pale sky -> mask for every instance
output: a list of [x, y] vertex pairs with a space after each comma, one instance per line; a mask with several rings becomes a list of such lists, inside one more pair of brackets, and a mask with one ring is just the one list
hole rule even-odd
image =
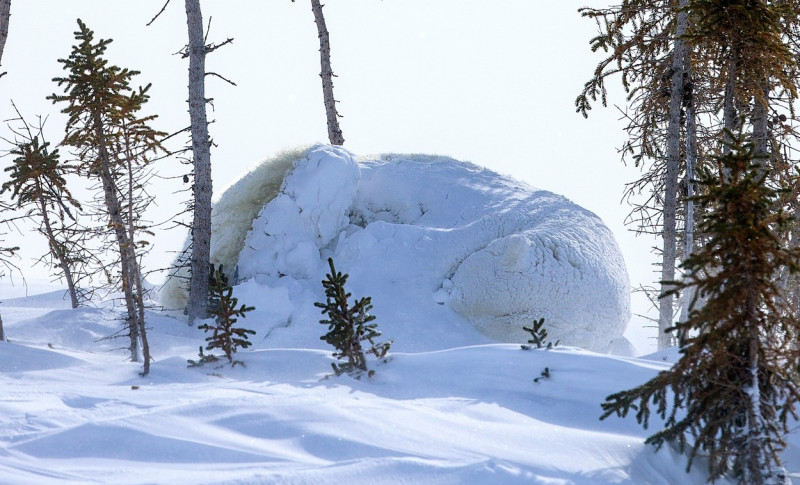
[[[346, 148], [358, 155], [393, 152], [440, 154], [471, 162], [514, 177], [536, 187], [562, 194], [600, 216], [615, 234], [626, 260], [633, 287], [657, 281], [650, 249], [656, 242], [652, 237], [633, 237], [623, 222], [630, 208], [620, 202], [625, 184], [639, 177], [638, 169], [623, 166], [616, 151], [625, 138], [616, 108], [596, 106], [588, 121], [575, 112], [573, 101], [601, 57], [590, 52], [588, 41], [597, 32], [592, 22], [579, 16], [577, 9], [587, 3], [600, 7], [608, 2], [579, 0], [548, 2], [525, 0], [328, 0], [324, 11], [330, 33], [335, 87]], [[210, 132], [218, 146], [212, 149], [212, 174], [217, 195], [249, 168], [282, 148], [328, 140], [319, 74], [318, 38], [308, 0], [202, 0], [204, 18], [213, 17], [209, 41], [221, 41], [232, 36], [235, 42], [209, 55], [206, 67], [237, 83], [237, 88], [209, 76], [206, 95], [215, 99]], [[59, 89], [51, 79], [62, 74], [57, 59], [69, 56], [78, 17], [101, 38], [114, 38], [106, 54], [111, 63], [141, 71], [135, 84], [154, 83], [147, 112], [160, 115], [153, 127], [170, 132], [187, 126], [187, 61], [176, 54], [186, 42], [184, 2], [174, 0], [152, 27], [144, 26], [162, 7], [163, 0], [14, 0], [2, 68], [9, 73], [0, 80], [0, 120], [12, 117], [11, 98], [27, 118], [49, 114], [46, 136], [55, 143], [63, 136], [63, 117], [45, 97]], [[167, 264], [185, 236], [177, 231], [153, 238], [154, 250], [145, 265], [152, 268]], [[176, 182], [166, 182], [152, 189], [159, 198], [158, 214], [177, 212], [183, 196], [172, 196]], [[166, 161], [159, 170], [174, 174], [178, 161]], [[634, 312], [641, 312], [649, 305], [634, 295]], [[23, 253], [23, 269], [38, 254]], [[622, 93], [615, 93], [611, 102], [624, 104]], [[4, 122], [0, 136], [10, 136]], [[29, 278], [44, 270], [31, 270]], [[22, 236], [8, 234], [7, 241]]]

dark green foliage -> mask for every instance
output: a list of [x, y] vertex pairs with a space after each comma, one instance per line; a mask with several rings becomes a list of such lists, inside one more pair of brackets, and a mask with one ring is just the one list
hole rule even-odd
[[58, 149], [51, 149], [50, 144], [44, 139], [43, 124], [40, 118], [37, 132], [27, 122], [13, 105], [22, 128], [12, 129], [16, 136], [9, 154], [14, 157], [11, 165], [5, 168], [10, 179], [1, 186], [0, 193], [10, 191], [17, 208], [26, 209], [25, 215], [40, 223], [39, 232], [47, 238], [49, 250], [39, 261], [45, 261], [58, 268], [66, 281], [73, 308], [78, 306], [83, 294], [77, 287], [82, 279], [89, 276], [88, 264], [96, 260], [87, 249], [84, 242], [85, 234], [77, 225], [77, 214], [81, 209], [79, 202], [73, 197], [67, 185], [65, 175], [76, 172], [76, 166], [61, 160]]
[[[523, 330], [531, 334], [532, 338], [528, 340], [528, 344], [533, 344], [538, 349], [544, 348], [548, 350], [558, 345], [560, 341], [552, 342], [546, 342], [547, 332], [544, 326], [544, 318], [542, 318], [537, 321], [535, 319], [531, 327], [523, 327]], [[522, 345], [522, 350], [527, 350], [531, 349], [531, 345]]]
[[148, 165], [158, 153], [164, 151], [160, 141], [165, 134], [154, 130], [146, 124], [156, 116], [141, 116], [140, 111], [149, 99], [148, 86], [135, 89], [131, 87], [132, 78], [139, 72], [111, 65], [104, 56], [111, 39], [94, 40], [94, 32], [78, 19], [78, 31], [74, 32], [76, 41], [68, 58], [59, 60], [68, 75], [53, 79], [62, 89], [62, 94], [54, 94], [48, 97], [52, 102], [67, 104], [61, 111], [68, 116], [65, 135], [62, 145], [71, 147], [80, 173], [98, 182], [94, 218], [103, 221], [103, 226], [96, 231], [104, 235], [106, 245], [97, 252], [103, 253], [110, 252], [114, 256], [100, 269], [107, 275], [119, 276], [114, 283], [123, 292], [127, 312], [126, 325], [129, 330], [131, 358], [134, 362], [139, 360], [139, 343], [144, 357], [144, 376], [149, 372], [149, 347], [146, 336], [143, 278], [140, 263], [142, 254], [139, 249], [146, 246], [146, 242], [137, 240], [137, 236], [148, 232], [148, 228], [141, 218], [152, 199], [146, 189], [147, 181], [154, 175]]
[[[255, 331], [234, 326], [239, 317], [244, 318], [248, 312], [256, 308], [243, 305], [239, 306], [237, 298], [232, 296], [233, 290], [228, 283], [228, 279], [224, 272], [221, 264], [214, 272], [209, 285], [210, 301], [214, 304], [209, 309], [209, 313], [215, 317], [214, 324], [205, 323], [197, 327], [205, 332], [211, 331], [212, 335], [206, 338], [207, 343], [206, 350], [221, 349], [232, 365], [242, 364], [242, 361], [234, 361], [232, 355], [240, 348], [246, 348], [251, 345], [248, 335], [255, 335]], [[201, 350], [201, 364], [203, 359], [210, 356], [203, 356]]]
[[[633, 409], [640, 424], [647, 428], [653, 402], [655, 414], [664, 420], [664, 427], [645, 441], [658, 447], [666, 443], [676, 443], [681, 451], [688, 451], [690, 468], [695, 456], [707, 457], [711, 481], [730, 473], [742, 484], [776, 483], [788, 417], [795, 416], [794, 408], [800, 399], [796, 370], [800, 361], [797, 339], [800, 334], [800, 323], [794, 313], [787, 311], [776, 274], [782, 270], [797, 271], [799, 253], [784, 247], [779, 236], [787, 222], [785, 215], [774, 208], [779, 191], [766, 185], [766, 173], [753, 159], [752, 146], [728, 134], [734, 140], [729, 154], [721, 156], [713, 166], [705, 165], [699, 172], [703, 195], [694, 198], [705, 213], [700, 230], [709, 237], [707, 243], [682, 264], [688, 276], [675, 291], [693, 287], [697, 290], [687, 321], [676, 324], [681, 356], [675, 365], [639, 387], [611, 395], [602, 406], [604, 419], [612, 414], [624, 417]], [[720, 180], [719, 172], [728, 173], [726, 180]]]
[[545, 367], [543, 371], [541, 372], [539, 377], [533, 379], [535, 380], [532, 380], [536, 383], [540, 382], [541, 379], [549, 379], [551, 376], [551, 372], [549, 367]]
[[199, 348], [199, 358], [197, 361], [190, 359], [187, 360], [188, 364], [188, 367], [200, 367], [206, 364], [218, 362], [219, 358], [212, 354], [204, 354], [202, 345]]
[[18, 206], [23, 206], [29, 203], [38, 203], [42, 198], [52, 208], [70, 209], [64, 203], [80, 208], [80, 204], [72, 196], [66, 186], [65, 174], [75, 169], [72, 165], [61, 162], [58, 149], [49, 150], [50, 142], [40, 141], [40, 136], [35, 135], [30, 138], [20, 142], [11, 149], [10, 154], [15, 157], [10, 166], [6, 167], [4, 171], [9, 172], [9, 180], [2, 185], [2, 192], [12, 190], [11, 198], [17, 201]]
[[328, 333], [319, 338], [338, 349], [333, 355], [343, 363], [332, 363], [333, 368], [337, 375], [345, 372], [364, 372], [368, 370], [362, 342], [367, 341], [372, 345], [365, 352], [374, 355], [378, 358], [384, 357], [388, 351], [392, 342], [388, 341], [377, 344], [373, 340], [381, 335], [375, 323], [368, 323], [374, 321], [376, 316], [368, 314], [372, 308], [370, 296], [355, 301], [351, 308], [348, 301], [351, 296], [344, 288], [348, 275], [336, 271], [333, 260], [328, 258], [330, 273], [326, 275], [327, 279], [322, 281], [327, 299], [326, 303], [315, 302], [315, 306], [322, 309], [321, 314], [327, 314], [328, 319], [320, 320], [320, 324], [328, 325]]

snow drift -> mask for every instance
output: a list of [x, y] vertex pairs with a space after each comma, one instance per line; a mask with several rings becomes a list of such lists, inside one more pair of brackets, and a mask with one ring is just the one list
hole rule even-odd
[[[420, 155], [390, 155], [358, 159], [341, 147], [318, 145], [303, 151], [287, 152], [261, 165], [224, 193], [212, 212], [212, 260], [232, 269], [237, 264], [240, 279], [285, 292], [292, 306], [307, 305], [322, 292], [319, 283], [327, 268], [326, 259], [333, 256], [339, 270], [350, 273], [354, 288], [373, 297], [377, 313], [382, 307], [400, 326], [401, 320], [439, 313], [456, 327], [465, 319], [481, 332], [496, 341], [523, 342], [528, 338], [521, 327], [543, 317], [551, 340], [598, 351], [608, 351], [616, 339], [621, 339], [629, 318], [629, 283], [623, 259], [611, 233], [597, 216], [558, 195], [538, 189], [474, 165], [443, 157]], [[186, 292], [174, 278], [163, 288], [162, 304], [177, 309], [185, 304]], [[298, 319], [298, 310], [285, 309], [280, 326]]]
[[[126, 354], [113, 339], [96, 340], [96, 335], [111, 335], [122, 326], [111, 301], [94, 308], [69, 309], [61, 291], [38, 298], [2, 301], [3, 315], [11, 342], [0, 344], [0, 483], [13, 485], [70, 484], [166, 485], [361, 484], [526, 484], [621, 485], [706, 484], [707, 477], [702, 459], [686, 474], [686, 458], [665, 447], [657, 452], [643, 441], [652, 431], [643, 430], [633, 418], [599, 421], [599, 403], [612, 392], [638, 385], [670, 366], [666, 362], [603, 355], [560, 346], [553, 350], [524, 351], [514, 344], [464, 345], [434, 352], [392, 353], [389, 363], [374, 363], [375, 376], [360, 379], [330, 376], [331, 350], [302, 349], [304, 328], [287, 328], [294, 336], [285, 340], [286, 348], [267, 348], [273, 338], [254, 342], [254, 348], [237, 354], [247, 366], [187, 368], [185, 359], [195, 357], [203, 332], [162, 314], [147, 312], [154, 362], [147, 378], [139, 376], [140, 364], [126, 362]], [[427, 329], [437, 322], [436, 317], [408, 323], [401, 340], [428, 340]], [[783, 457], [791, 473], [798, 472], [800, 443], [795, 432]], [[282, 296], [261, 291], [260, 305], [274, 305]], [[248, 325], [260, 326], [261, 316], [247, 317]], [[551, 376], [533, 383], [545, 367]]]

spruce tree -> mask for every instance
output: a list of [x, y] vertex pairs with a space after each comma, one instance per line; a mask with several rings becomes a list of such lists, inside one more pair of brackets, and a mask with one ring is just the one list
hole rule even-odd
[[9, 153], [14, 157], [10, 166], [4, 169], [9, 173], [10, 180], [4, 183], [0, 189], [0, 194], [11, 190], [11, 198], [16, 201], [17, 209], [27, 209], [26, 216], [40, 221], [40, 231], [47, 239], [49, 251], [43, 258], [54, 262], [54, 266], [59, 268], [66, 282], [72, 308], [77, 308], [81, 299], [77, 285], [81, 278], [88, 275], [83, 269], [92, 258], [74, 228], [77, 213], [81, 208], [80, 204], [72, 195], [67, 185], [65, 176], [76, 171], [76, 166], [61, 160], [58, 149], [51, 149], [49, 143], [45, 141], [41, 121], [36, 133], [17, 110], [22, 129], [15, 132], [18, 137]]
[[[653, 234], [662, 239], [659, 303], [659, 348], [672, 345], [673, 339], [665, 330], [672, 325], [675, 311], [670, 283], [675, 279], [675, 263], [690, 256], [696, 243], [703, 244], [703, 233], [695, 234], [696, 219], [703, 218], [684, 195], [694, 192], [692, 169], [698, 160], [715, 156], [721, 150], [719, 139], [724, 130], [750, 132], [758, 155], [770, 155], [760, 158], [763, 169], [770, 171], [770, 178], [789, 180], [794, 164], [788, 157], [796, 150], [796, 140], [800, 133], [786, 118], [793, 118], [800, 78], [796, 77], [800, 34], [800, 19], [797, 1], [741, 0], [623, 0], [617, 5], [605, 8], [581, 8], [581, 14], [597, 22], [599, 34], [590, 41], [593, 50], [607, 53], [576, 101], [577, 110], [586, 116], [594, 101], [607, 102], [606, 82], [610, 76], [619, 74], [627, 96], [624, 112], [629, 137], [620, 150], [623, 160], [643, 169], [643, 177], [627, 185], [625, 195], [634, 205], [628, 220], [638, 223], [638, 231]], [[785, 203], [800, 221], [794, 200], [787, 198]], [[787, 236], [785, 242], [794, 247], [800, 238]], [[683, 315], [685, 319], [688, 293], [684, 291]], [[800, 228], [795, 227], [794, 236], [800, 235]]]
[[[542, 318], [538, 320], [534, 320], [531, 327], [527, 327], [523, 326], [523, 330], [531, 335], [531, 339], [528, 340], [528, 344], [535, 345], [537, 349], [544, 348], [548, 350], [558, 345], [560, 341], [556, 341], [555, 343], [546, 341], [548, 333], [544, 325], [545, 318]], [[522, 347], [525, 351], [533, 348], [529, 345], [524, 345], [523, 343]]]
[[[350, 306], [349, 299], [352, 295], [345, 290], [345, 284], [349, 276], [336, 271], [333, 260], [328, 258], [330, 272], [322, 282], [327, 299], [325, 303], [315, 302], [315, 306], [321, 308], [321, 314], [327, 314], [328, 318], [322, 320], [318, 323], [328, 326], [328, 332], [320, 338], [338, 350], [332, 355], [343, 363], [332, 363], [333, 368], [337, 375], [346, 372], [353, 373], [368, 372], [366, 354], [372, 354], [379, 358], [384, 357], [390, 348], [391, 340], [380, 343], [375, 343], [374, 339], [381, 335], [376, 324], [371, 323], [376, 317], [368, 313], [372, 308], [371, 297], [367, 297], [356, 300]], [[365, 352], [362, 342], [368, 341], [370, 346]]]
[[160, 142], [164, 134], [151, 129], [147, 124], [154, 116], [140, 117], [139, 112], [148, 100], [148, 86], [136, 89], [131, 88], [130, 82], [139, 72], [111, 65], [104, 56], [111, 39], [94, 40], [94, 33], [79, 18], [75, 37], [78, 42], [67, 59], [58, 59], [68, 74], [53, 80], [64, 89], [64, 94], [54, 94], [48, 97], [55, 103], [63, 102], [68, 105], [61, 111], [68, 115], [64, 145], [72, 147], [81, 173], [99, 182], [101, 207], [98, 212], [107, 220], [105, 227], [117, 256], [121, 275], [118, 284], [123, 293], [127, 312], [125, 320], [129, 331], [131, 360], [139, 361], [140, 348], [144, 358], [143, 376], [149, 372], [150, 358], [144, 316], [144, 302], [139, 250], [145, 243], [135, 238], [143, 229], [140, 216], [146, 205], [141, 196], [145, 181], [140, 177], [142, 170], [162, 148]]
[[[796, 372], [800, 363], [796, 341], [800, 333], [800, 321], [785, 309], [780, 286], [775, 277], [783, 268], [796, 272], [800, 254], [783, 246], [779, 235], [788, 221], [784, 213], [773, 210], [780, 191], [766, 184], [766, 175], [753, 155], [753, 145], [728, 135], [733, 141], [729, 152], [717, 158], [719, 165], [705, 164], [699, 172], [699, 183], [703, 191], [694, 200], [706, 213], [700, 228], [709, 237], [705, 245], [683, 263], [687, 276], [677, 287], [678, 291], [693, 288], [697, 291], [687, 320], [676, 325], [681, 357], [675, 365], [639, 387], [611, 395], [603, 405], [602, 419], [614, 414], [624, 417], [633, 409], [639, 422], [647, 428], [652, 410], [665, 421], [663, 428], [645, 441], [658, 447], [668, 442], [676, 442], [681, 451], [688, 451], [690, 468], [696, 456], [706, 456], [711, 481], [730, 473], [742, 484], [784, 484], [779, 454], [784, 445], [788, 416], [795, 416], [794, 407], [800, 399]], [[729, 175], [721, 181], [720, 169]]]
[[[234, 326], [239, 317], [244, 318], [248, 312], [256, 308], [243, 304], [239, 306], [238, 299], [233, 296], [233, 290], [229, 283], [228, 278], [223, 271], [222, 264], [211, 273], [209, 284], [209, 295], [208, 311], [214, 317], [214, 324], [206, 323], [197, 327], [205, 332], [211, 331], [212, 335], [206, 338], [207, 343], [206, 350], [221, 349], [228, 361], [234, 366], [243, 362], [233, 360], [233, 354], [240, 348], [246, 348], [251, 345], [248, 335], [255, 335], [255, 331]], [[216, 360], [213, 356], [203, 355], [201, 347], [200, 355], [201, 363], [205, 361]], [[191, 360], [189, 364], [195, 364]]]

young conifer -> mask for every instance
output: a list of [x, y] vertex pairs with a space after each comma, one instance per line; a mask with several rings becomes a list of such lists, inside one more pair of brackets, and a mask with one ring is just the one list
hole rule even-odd
[[148, 86], [135, 90], [130, 87], [131, 80], [139, 72], [111, 65], [104, 56], [111, 39], [94, 40], [94, 33], [79, 18], [75, 35], [77, 42], [68, 58], [59, 60], [68, 74], [64, 77], [54, 79], [64, 90], [64, 95], [54, 94], [47, 99], [68, 104], [61, 111], [68, 115], [64, 145], [72, 147], [81, 173], [99, 182], [101, 207], [98, 212], [107, 220], [106, 228], [119, 261], [120, 277], [119, 286], [123, 293], [127, 312], [126, 324], [129, 331], [131, 359], [138, 362], [140, 350], [144, 357], [143, 376], [149, 372], [150, 358], [144, 316], [144, 303], [139, 249], [143, 243], [134, 239], [144, 228], [139, 219], [147, 201], [140, 196], [145, 180], [139, 177], [143, 172], [139, 168], [146, 166], [155, 154], [161, 150], [160, 140], [164, 134], [151, 129], [147, 124], [154, 116], [140, 117], [139, 112], [148, 100]]
[[374, 339], [381, 335], [375, 323], [369, 323], [377, 317], [368, 313], [372, 308], [371, 297], [360, 298], [350, 307], [349, 299], [352, 295], [346, 291], [344, 287], [349, 275], [336, 271], [333, 260], [328, 258], [330, 272], [322, 282], [327, 299], [325, 303], [316, 302], [314, 305], [322, 309], [321, 314], [327, 314], [328, 319], [320, 320], [320, 324], [328, 325], [328, 333], [319, 338], [338, 349], [333, 355], [338, 359], [347, 361], [338, 364], [332, 363], [333, 368], [337, 375], [346, 372], [355, 373], [367, 371], [366, 357], [362, 342], [367, 341], [372, 345], [365, 351], [379, 358], [384, 357], [390, 348], [391, 340], [380, 343], [375, 343]]
[[42, 259], [54, 262], [54, 267], [59, 268], [66, 282], [72, 308], [78, 308], [81, 297], [77, 284], [81, 277], [88, 274], [81, 269], [93, 258], [86, 250], [80, 238], [80, 234], [72, 228], [76, 220], [75, 213], [81, 209], [79, 202], [73, 197], [67, 186], [65, 175], [75, 171], [75, 166], [61, 160], [58, 149], [51, 149], [49, 143], [45, 141], [41, 122], [36, 134], [17, 110], [23, 129], [15, 132], [18, 137], [9, 153], [14, 157], [11, 165], [5, 168], [10, 180], [4, 183], [0, 189], [0, 194], [11, 190], [11, 198], [16, 201], [17, 209], [27, 209], [26, 216], [41, 221], [40, 231], [47, 239], [49, 251]]
[[[229, 283], [228, 278], [223, 271], [222, 264], [212, 274], [209, 283], [209, 289], [210, 295], [208, 309], [209, 313], [215, 317], [214, 324], [205, 323], [197, 327], [205, 332], [211, 331], [212, 335], [206, 338], [207, 343], [206, 350], [220, 349], [224, 352], [225, 356], [232, 365], [244, 364], [240, 361], [234, 361], [232, 355], [240, 348], [246, 348], [251, 345], [248, 335], [255, 335], [255, 331], [234, 326], [239, 317], [246, 318], [246, 313], [255, 309], [244, 304], [239, 306], [237, 297], [233, 297], [233, 290]], [[199, 356], [208, 360], [214, 358], [202, 355], [202, 348]]]
[[[790, 312], [784, 311], [779, 283], [775, 277], [781, 269], [797, 270], [799, 251], [785, 249], [778, 234], [788, 221], [783, 214], [774, 210], [778, 191], [766, 185], [766, 174], [753, 159], [753, 146], [728, 134], [734, 140], [729, 153], [718, 158], [720, 167], [701, 167], [699, 182], [704, 191], [694, 199], [706, 214], [700, 227], [708, 237], [707, 243], [682, 264], [689, 276], [676, 286], [679, 290], [695, 287], [696, 295], [687, 320], [676, 325], [681, 357], [675, 365], [639, 387], [611, 395], [603, 405], [603, 419], [612, 414], [624, 416], [633, 408], [639, 422], [647, 428], [653, 403], [657, 415], [664, 419], [664, 429], [649, 437], [646, 442], [658, 446], [674, 441], [682, 452], [688, 449], [690, 468], [695, 456], [706, 456], [711, 481], [730, 473], [742, 484], [784, 484], [779, 454], [784, 445], [783, 436], [788, 432], [787, 419], [800, 399], [800, 390], [796, 374], [800, 362], [796, 340], [800, 332], [800, 321]], [[720, 180], [719, 169], [729, 174], [725, 181]], [[700, 297], [704, 300], [703, 305], [694, 305]]]

